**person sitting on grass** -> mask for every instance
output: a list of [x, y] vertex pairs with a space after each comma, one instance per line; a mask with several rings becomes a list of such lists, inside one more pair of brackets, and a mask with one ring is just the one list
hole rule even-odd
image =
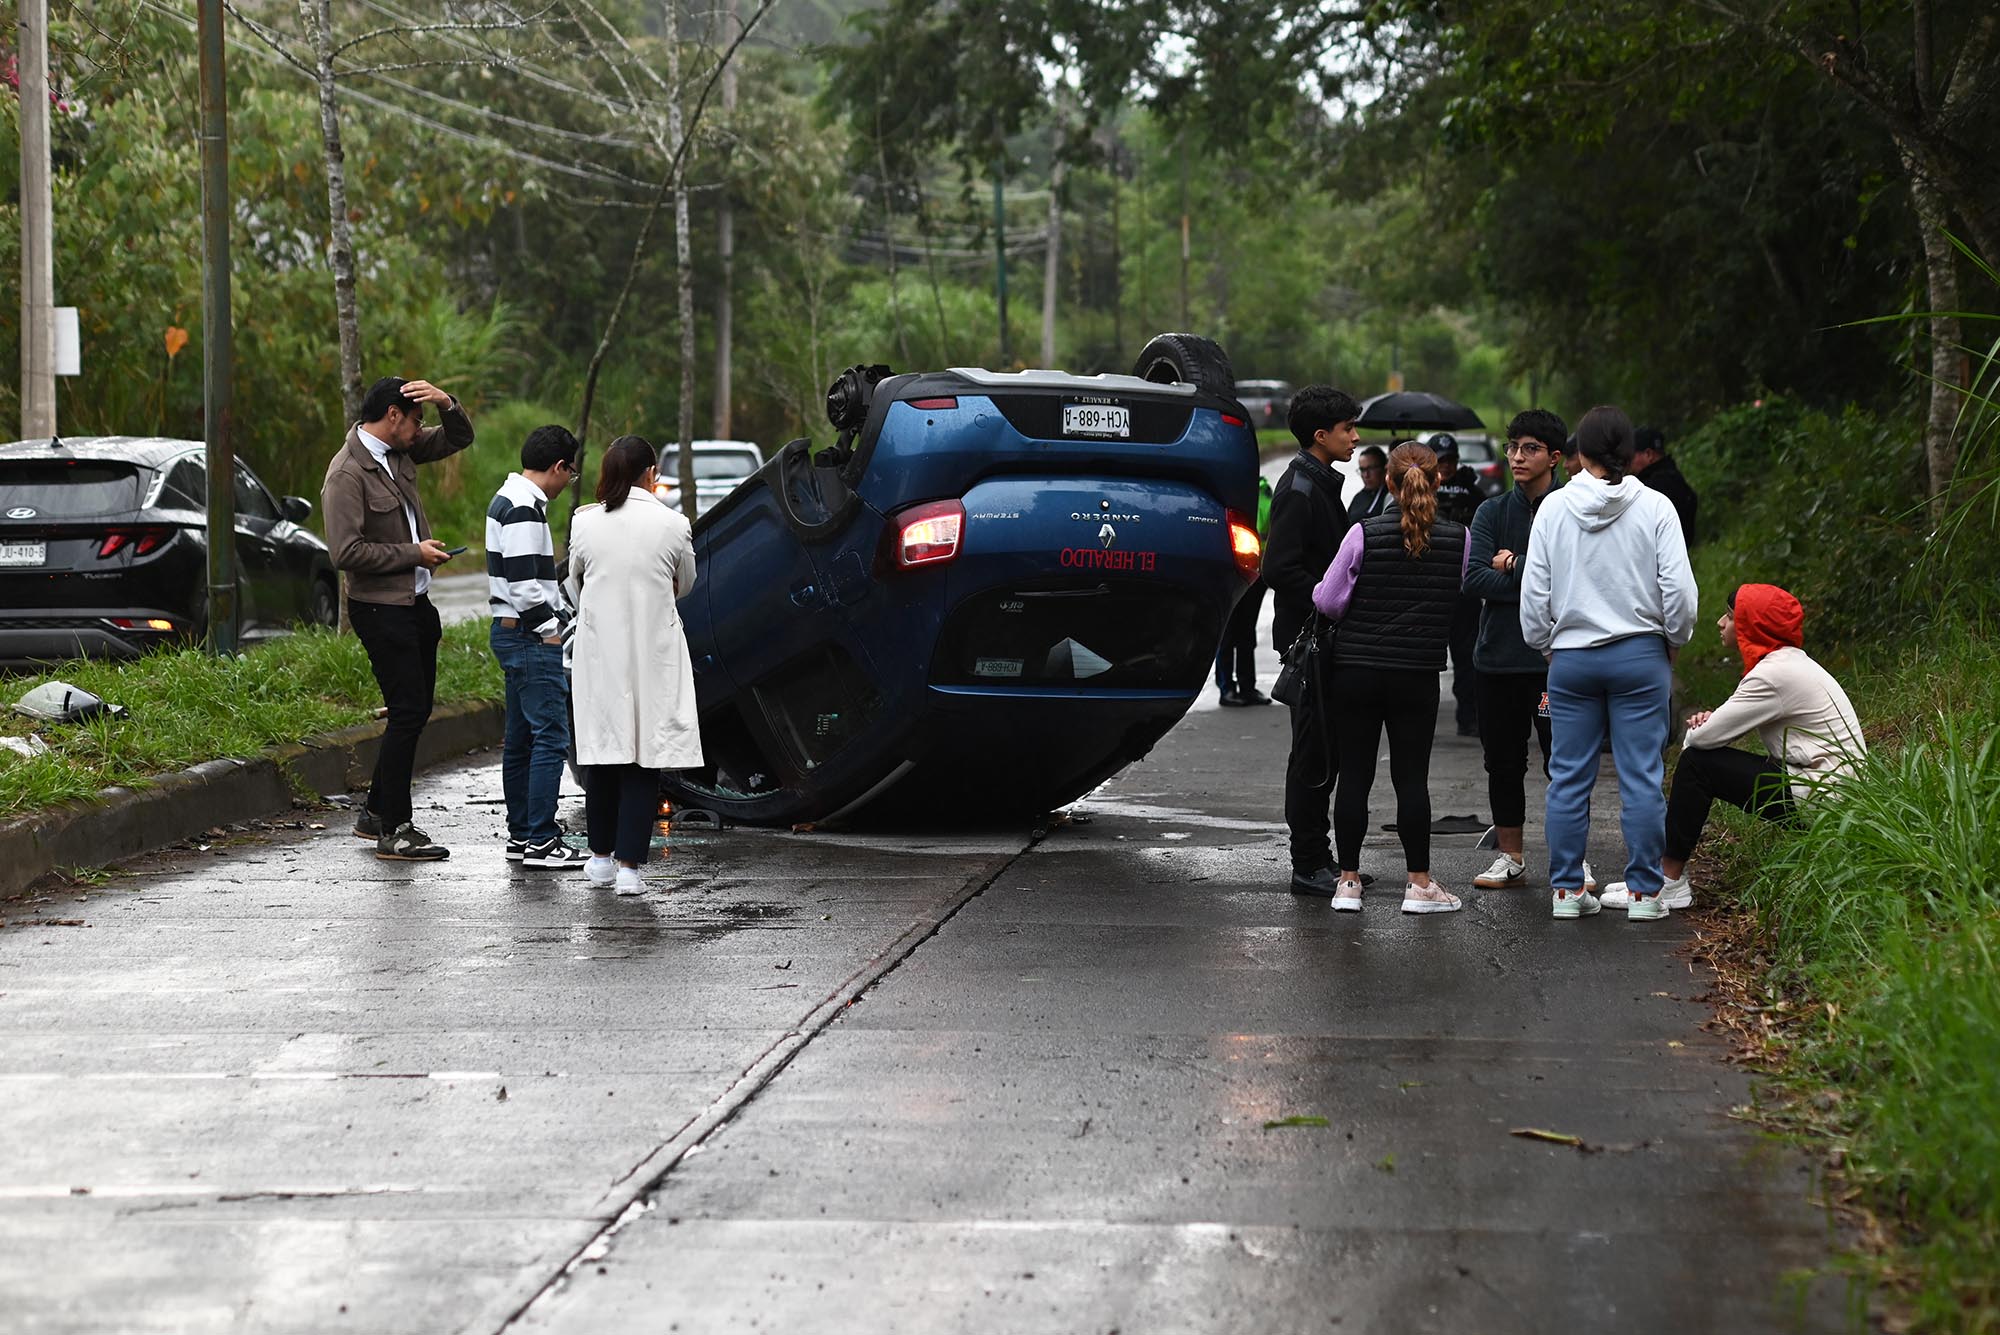
[[[1786, 820], [1800, 802], [1849, 776], [1867, 749], [1856, 714], [1842, 686], [1802, 648], [1803, 609], [1792, 593], [1771, 584], [1745, 584], [1730, 595], [1729, 608], [1717, 622], [1723, 642], [1741, 652], [1745, 673], [1731, 697], [1717, 709], [1692, 714], [1668, 799], [1660, 897], [1672, 910], [1690, 907], [1693, 895], [1685, 866], [1698, 842], [1714, 800], [1720, 798], [1765, 820]], [[1728, 745], [1755, 729], [1769, 754], [1756, 755]], [[1609, 884], [1601, 903], [1618, 907], [1630, 902], [1626, 884]]]

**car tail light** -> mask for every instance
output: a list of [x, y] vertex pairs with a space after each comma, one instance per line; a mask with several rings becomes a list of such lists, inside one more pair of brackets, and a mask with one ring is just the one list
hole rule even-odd
[[1221, 415], [1221, 419], [1225, 425], [1236, 427], [1245, 427], [1249, 424], [1243, 419], [1227, 413]]
[[98, 554], [99, 559], [107, 558], [130, 545], [135, 555], [147, 555], [162, 545], [170, 535], [169, 530], [155, 529], [111, 530], [102, 540]]
[[943, 563], [955, 559], [961, 549], [965, 523], [965, 511], [961, 501], [949, 500], [915, 506], [896, 517], [895, 561], [898, 567], [904, 568]]
[[172, 631], [175, 627], [170, 620], [163, 618], [137, 618], [115, 617], [109, 619], [112, 625], [120, 629], [131, 630]]
[[922, 411], [938, 411], [953, 410], [958, 407], [958, 400], [954, 397], [938, 397], [934, 398], [915, 399], [907, 401], [912, 408]]
[[1255, 529], [1246, 516], [1230, 509], [1226, 514], [1233, 556], [1239, 571], [1248, 582], [1255, 582], [1261, 571], [1261, 542]]

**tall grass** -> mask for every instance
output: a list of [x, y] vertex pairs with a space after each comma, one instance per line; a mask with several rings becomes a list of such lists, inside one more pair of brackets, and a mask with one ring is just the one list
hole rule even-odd
[[[77, 725], [41, 724], [11, 713], [0, 716], [0, 733], [40, 735], [52, 749], [30, 760], [0, 750], [0, 817], [93, 796], [105, 786], [134, 784], [208, 759], [251, 756], [265, 747], [367, 720], [381, 699], [358, 639], [313, 629], [273, 641], [237, 658], [215, 658], [196, 650], [156, 654], [124, 664], [73, 662], [44, 674], [0, 677], [0, 695], [8, 705], [40, 680], [61, 679], [128, 709], [127, 718], [100, 717]], [[438, 702], [500, 699], [505, 687], [487, 644], [487, 625], [483, 621], [448, 627], [439, 652]]]
[[1982, 1332], [2000, 1330], [2000, 897], [2000, 647], [1984, 627], [1953, 622], [1875, 660], [1877, 667], [1850, 679], [1857, 708], [1876, 743], [1856, 775], [1836, 796], [1807, 805], [1799, 825], [1735, 845], [1737, 892], [1769, 930], [1774, 985], [1811, 998], [1817, 1019], [1792, 1053], [1787, 1078], [1815, 1092], [1845, 1142], [1848, 1172], [1877, 1211], [1898, 1222], [1891, 1248], [1872, 1259], [1905, 1293], [1926, 1328]]

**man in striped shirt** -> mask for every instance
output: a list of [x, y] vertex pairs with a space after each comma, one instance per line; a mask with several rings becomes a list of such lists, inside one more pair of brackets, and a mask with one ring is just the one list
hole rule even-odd
[[492, 618], [489, 641], [506, 677], [506, 714], [502, 774], [508, 822], [507, 858], [535, 868], [582, 868], [586, 854], [565, 844], [556, 821], [557, 799], [569, 742], [568, 695], [562, 648], [571, 617], [558, 578], [546, 505], [574, 478], [580, 446], [573, 434], [557, 424], [532, 430], [521, 449], [522, 471], [508, 476], [487, 510], [485, 543]]

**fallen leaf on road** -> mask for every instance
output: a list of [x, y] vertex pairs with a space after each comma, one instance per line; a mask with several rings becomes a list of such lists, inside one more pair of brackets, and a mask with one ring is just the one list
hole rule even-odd
[[1514, 1128], [1508, 1133], [1513, 1136], [1566, 1145], [1582, 1150], [1587, 1149], [1586, 1142], [1579, 1136], [1537, 1128]]
[[1263, 1125], [1265, 1130], [1294, 1127], [1329, 1127], [1328, 1119], [1323, 1116], [1309, 1115], [1296, 1115], [1274, 1120], [1267, 1120]]

